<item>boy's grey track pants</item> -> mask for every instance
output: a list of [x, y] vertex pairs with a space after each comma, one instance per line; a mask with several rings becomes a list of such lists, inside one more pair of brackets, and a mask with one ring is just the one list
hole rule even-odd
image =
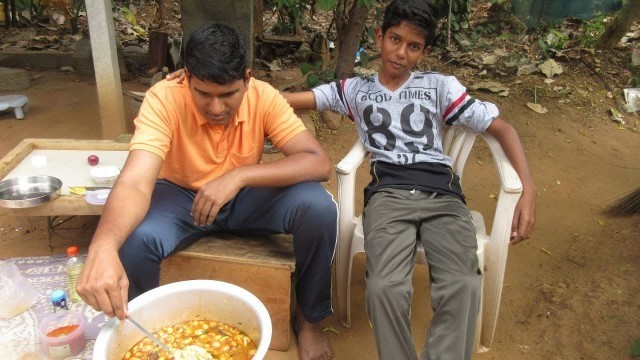
[[482, 276], [478, 264], [475, 229], [468, 208], [459, 198], [451, 195], [444, 195], [416, 190], [384, 189], [375, 193], [369, 201], [364, 212], [364, 228], [366, 260], [366, 295], [368, 315], [373, 327], [379, 358], [385, 360], [418, 359], [411, 333], [410, 313], [413, 290], [412, 281], [417, 246], [424, 246], [428, 262], [431, 287], [431, 305], [434, 313], [420, 359], [436, 360], [445, 359], [455, 360], [470, 359], [473, 351], [476, 325], [479, 308]]

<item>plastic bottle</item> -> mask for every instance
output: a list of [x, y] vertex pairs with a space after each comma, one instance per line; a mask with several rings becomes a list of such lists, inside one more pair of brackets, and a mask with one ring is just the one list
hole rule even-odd
[[82, 300], [77, 293], [76, 288], [77, 281], [83, 266], [83, 260], [78, 254], [78, 246], [70, 246], [67, 250], [68, 259], [66, 263], [67, 283], [69, 290], [69, 297], [71, 302], [82, 302]]
[[50, 297], [54, 312], [56, 312], [60, 310], [68, 310], [67, 301], [66, 295], [64, 291], [60, 289], [57, 289], [51, 293]]

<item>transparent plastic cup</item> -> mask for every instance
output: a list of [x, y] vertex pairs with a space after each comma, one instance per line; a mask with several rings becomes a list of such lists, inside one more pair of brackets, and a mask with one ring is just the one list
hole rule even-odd
[[76, 355], [82, 351], [85, 346], [86, 341], [85, 336], [85, 321], [83, 315], [77, 312], [65, 310], [50, 315], [43, 319], [39, 327], [40, 336], [44, 353], [48, 358], [55, 359], [62, 359]]

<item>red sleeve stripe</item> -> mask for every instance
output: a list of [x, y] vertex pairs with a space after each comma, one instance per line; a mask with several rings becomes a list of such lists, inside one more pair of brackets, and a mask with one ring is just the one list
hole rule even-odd
[[346, 79], [342, 79], [340, 83], [341, 91], [343, 95], [343, 101], [349, 113], [349, 117], [353, 122], [354, 118], [354, 117], [351, 110], [347, 100], [345, 91]]
[[457, 107], [464, 101], [467, 96], [467, 92], [465, 92], [449, 106], [445, 112], [442, 117], [443, 121], [446, 121], [446, 119], [455, 109]]

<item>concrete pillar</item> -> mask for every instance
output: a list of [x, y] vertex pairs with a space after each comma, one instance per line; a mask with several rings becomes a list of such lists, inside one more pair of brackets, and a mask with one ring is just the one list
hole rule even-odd
[[126, 131], [125, 118], [119, 67], [116, 47], [111, 0], [86, 0], [86, 6], [96, 82], [99, 101], [102, 130], [102, 138], [107, 139], [113, 139]]
[[253, 24], [253, 5], [254, 0], [210, 0], [206, 1], [196, 0], [183, 0], [180, 2], [181, 10], [181, 16], [183, 28], [183, 42], [185, 46], [189, 36], [194, 29], [202, 25], [214, 23], [221, 23], [235, 28], [243, 37], [247, 46], [248, 62], [248, 66], [252, 66], [253, 58], [254, 29]]

